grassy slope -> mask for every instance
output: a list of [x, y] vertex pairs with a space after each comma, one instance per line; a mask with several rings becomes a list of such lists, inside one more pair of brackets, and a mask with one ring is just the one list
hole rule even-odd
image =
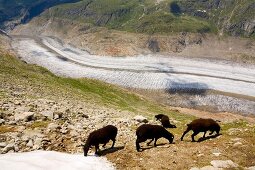
[[45, 17], [52, 17], [63, 18], [73, 20], [77, 20], [81, 22], [88, 23], [98, 26], [105, 26], [111, 29], [115, 29], [133, 32], [148, 33], [168, 33], [185, 31], [190, 32], [217, 32], [214, 26], [204, 20], [199, 19], [186, 15], [174, 15], [169, 9], [170, 1], [166, 1], [156, 5], [154, 0], [147, 0], [143, 1], [135, 0], [126, 0], [122, 1], [114, 0], [97, 0], [93, 1], [87, 0], [82, 1], [72, 5], [67, 4], [61, 5], [54, 7], [43, 15]]
[[[82, 100], [87, 103], [95, 104], [99, 106], [104, 106], [124, 110], [151, 115], [153, 113], [165, 112], [166, 113], [175, 115], [177, 119], [183, 120], [186, 115], [181, 115], [168, 109], [164, 106], [159, 105], [141, 97], [113, 85], [94, 80], [86, 79], [77, 79], [58, 77], [54, 75], [47, 70], [41, 67], [33, 65], [27, 64], [17, 59], [11, 55], [7, 54], [0, 54], [0, 82], [3, 82], [2, 86], [3, 85], [2, 89], [5, 91], [7, 85], [15, 87], [18, 84], [19, 87], [24, 89], [28, 91], [25, 97], [30, 97], [34, 98], [39, 97], [45, 97], [49, 98], [54, 97], [65, 98], [68, 100], [72, 100], [73, 97], [79, 100]], [[4, 97], [4, 95], [0, 95], [0, 97]]]

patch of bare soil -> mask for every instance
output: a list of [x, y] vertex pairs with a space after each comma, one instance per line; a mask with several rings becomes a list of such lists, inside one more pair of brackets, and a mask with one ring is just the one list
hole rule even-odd
[[[141, 152], [137, 152], [135, 149], [135, 139], [127, 144], [124, 149], [106, 155], [108, 159], [116, 165], [117, 169], [189, 169], [193, 167], [202, 167], [210, 164], [210, 161], [215, 160], [231, 160], [236, 163], [241, 167], [247, 167], [255, 165], [254, 135], [250, 136], [248, 134], [252, 132], [252, 128], [247, 127], [247, 129], [240, 128], [236, 129], [237, 133], [230, 133], [230, 130], [223, 130], [222, 135], [215, 138], [213, 138], [200, 142], [191, 142], [191, 138], [188, 134], [185, 138], [184, 141], [180, 141], [181, 133], [176, 132], [176, 130], [169, 130], [175, 135], [175, 139], [173, 144], [168, 144], [166, 139], [158, 140], [158, 147], [148, 146], [144, 142], [143, 146], [144, 150]], [[242, 134], [237, 131], [245, 130]], [[184, 127], [177, 127], [182, 129]], [[197, 139], [200, 137], [196, 137]], [[254, 126], [253, 131], [254, 133]]]

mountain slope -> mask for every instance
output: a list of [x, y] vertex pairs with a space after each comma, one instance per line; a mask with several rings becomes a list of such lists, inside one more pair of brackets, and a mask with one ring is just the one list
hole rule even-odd
[[62, 1], [56, 0], [35, 0], [37, 1], [31, 0], [0, 0], [0, 29], [11, 29], [15, 27], [16, 25], [27, 22], [32, 18], [38, 15], [46, 9], [55, 5], [71, 2], [76, 2], [79, 0], [60, 0]]
[[54, 7], [42, 15], [48, 18], [54, 17], [57, 18], [74, 20], [83, 23], [88, 23], [94, 26], [101, 26], [113, 29], [135, 32], [152, 34], [154, 33], [167, 34], [175, 32], [188, 32], [211, 33], [224, 33], [236, 36], [240, 36], [253, 37], [255, 33], [255, 2], [251, 0], [233, 0], [229, 1], [209, 0], [201, 0], [197, 1], [191, 0], [179, 0], [175, 1], [169, 0], [159, 1], [158, 3], [154, 0], [128, 0], [121, 1], [115, 0], [83, 0], [83, 1], [70, 5], [71, 4], [66, 4]]

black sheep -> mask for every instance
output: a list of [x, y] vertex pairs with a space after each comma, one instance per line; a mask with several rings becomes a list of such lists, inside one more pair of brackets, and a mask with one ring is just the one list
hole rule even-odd
[[84, 149], [84, 156], [87, 156], [88, 151], [91, 146], [95, 146], [95, 154], [97, 154], [99, 149], [99, 144], [103, 144], [103, 148], [111, 139], [113, 142], [111, 148], [113, 148], [115, 143], [116, 138], [118, 129], [114, 126], [112, 125], [108, 125], [100, 129], [94, 131], [90, 133], [87, 140], [85, 145], [84, 146], [83, 151]]
[[156, 120], [160, 120], [161, 123], [163, 127], [168, 128], [176, 128], [176, 126], [171, 124], [169, 120], [169, 117], [167, 115], [161, 114], [157, 114], [159, 115], [155, 115]]
[[140, 151], [140, 147], [139, 143], [144, 142], [148, 139], [150, 139], [152, 140], [147, 143], [148, 146], [155, 138], [154, 146], [156, 147], [156, 143], [158, 139], [162, 137], [168, 139], [170, 143], [172, 143], [174, 138], [173, 134], [172, 134], [165, 129], [164, 127], [157, 125], [144, 124], [137, 128], [136, 132], [137, 138], [136, 143], [136, 147], [137, 151]]
[[201, 119], [196, 119], [194, 120], [189, 124], [186, 125], [188, 126], [186, 130], [183, 134], [181, 138], [181, 141], [187, 132], [188, 133], [191, 129], [193, 132], [192, 136], [191, 134], [192, 140], [193, 143], [195, 141], [194, 138], [199, 132], [204, 132], [203, 138], [205, 138], [206, 132], [208, 131], [212, 132], [208, 135], [212, 135], [215, 131], [219, 136], [220, 126], [215, 120], [211, 119], [205, 119], [199, 118]]

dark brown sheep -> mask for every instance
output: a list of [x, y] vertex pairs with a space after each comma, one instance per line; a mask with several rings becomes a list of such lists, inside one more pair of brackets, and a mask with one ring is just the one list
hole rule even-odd
[[84, 146], [83, 151], [84, 149], [84, 156], [87, 156], [88, 151], [91, 146], [95, 146], [95, 154], [97, 154], [99, 149], [99, 144], [103, 144], [103, 148], [111, 139], [113, 142], [111, 148], [113, 148], [115, 143], [116, 138], [118, 129], [114, 126], [112, 125], [108, 125], [100, 129], [94, 131], [90, 133], [87, 140], [85, 145]]
[[137, 128], [136, 133], [137, 137], [136, 144], [136, 148], [138, 152], [140, 151], [140, 147], [139, 143], [144, 142], [148, 139], [150, 139], [152, 140], [147, 143], [148, 146], [155, 138], [154, 146], [156, 147], [156, 143], [158, 139], [162, 137], [167, 139], [171, 143], [173, 142], [174, 136], [163, 127], [158, 125], [157, 125], [144, 124]]
[[155, 115], [156, 120], [160, 120], [161, 123], [163, 127], [168, 128], [176, 128], [176, 126], [171, 124], [169, 120], [169, 117], [167, 115], [161, 114], [157, 114], [159, 115]]
[[193, 143], [195, 141], [194, 138], [198, 133], [203, 132], [204, 132], [203, 138], [205, 138], [206, 132], [208, 131], [212, 132], [208, 135], [212, 135], [215, 131], [219, 136], [220, 126], [215, 120], [211, 119], [202, 119], [202, 118], [194, 120], [189, 124], [186, 125], [188, 126], [186, 130], [183, 134], [181, 138], [181, 141], [187, 132], [188, 133], [191, 129], [193, 132], [192, 136], [191, 134], [192, 140]]

